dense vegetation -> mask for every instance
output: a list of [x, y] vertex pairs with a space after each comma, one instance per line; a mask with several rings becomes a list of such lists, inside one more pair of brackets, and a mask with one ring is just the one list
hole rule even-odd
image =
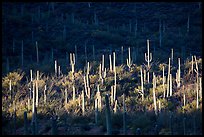
[[143, 134], [147, 135], [152, 134], [202, 134], [202, 60], [201, 56], [202, 42], [202, 18], [201, 3], [94, 3], [2, 3], [2, 26], [3, 30], [2, 59], [2, 134]]

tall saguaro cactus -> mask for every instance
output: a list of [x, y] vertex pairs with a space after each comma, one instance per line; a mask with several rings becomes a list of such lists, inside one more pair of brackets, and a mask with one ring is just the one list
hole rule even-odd
[[181, 83], [180, 80], [180, 58], [178, 58], [178, 69], [176, 75], [177, 88], [179, 88]]
[[85, 113], [85, 97], [83, 89], [82, 91], [82, 114], [84, 117]]
[[55, 59], [55, 76], [57, 76], [57, 61]]
[[155, 113], [157, 116], [157, 111], [156, 98], [155, 92], [156, 86], [156, 78], [154, 72], [153, 73], [153, 93], [154, 107]]
[[163, 86], [162, 85], [163, 89], [163, 93], [164, 91], [163, 97], [165, 98], [166, 91], [165, 88], [165, 83], [166, 79], [165, 81], [166, 78], [164, 74], [164, 65], [163, 67], [163, 84], [162, 82]]
[[129, 70], [132, 64], [131, 56], [130, 51], [130, 46], [128, 49], [128, 54], [127, 65], [129, 68]]
[[141, 74], [141, 84], [142, 96], [142, 102], [144, 100], [144, 96], [143, 83], [143, 79], [142, 68], [142, 66], [140, 70]]
[[107, 131], [107, 135], [111, 135], [112, 133], [111, 119], [111, 114], [110, 110], [109, 99], [108, 95], [105, 96], [106, 108], [106, 125]]
[[148, 80], [148, 84], [149, 82], [149, 73], [150, 67], [150, 63], [152, 60], [152, 53], [149, 52], [149, 40], [147, 40], [147, 55], [145, 52], [145, 61], [147, 62], [148, 72], [147, 78]]
[[[35, 83], [33, 81], [33, 94], [32, 107], [32, 115], [34, 115], [35, 103]], [[32, 122], [34, 122], [34, 117], [32, 117]]]
[[113, 68], [112, 67], [112, 63], [111, 54], [109, 55], [110, 67], [110, 71], [111, 73]]
[[39, 97], [38, 92], [38, 87], [39, 75], [39, 71], [37, 71], [37, 75], [36, 86], [36, 107], [38, 107], [38, 101]]
[[168, 71], [167, 84], [167, 96], [166, 97], [170, 96], [169, 95], [170, 81], [170, 57], [169, 60]]
[[66, 106], [68, 102], [67, 99], [67, 88], [65, 88], [65, 104]]
[[75, 54], [74, 53], [70, 53], [70, 64], [72, 69], [72, 73], [74, 73], [74, 69], [75, 61]]
[[172, 96], [172, 74], [170, 74], [170, 96]]
[[47, 101], [46, 97], [47, 85], [45, 83], [44, 90], [44, 104], [46, 104], [46, 99]]

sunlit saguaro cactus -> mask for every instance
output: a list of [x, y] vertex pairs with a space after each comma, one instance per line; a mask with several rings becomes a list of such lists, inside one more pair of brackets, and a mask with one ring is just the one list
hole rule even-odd
[[116, 69], [115, 65], [116, 61], [116, 56], [114, 51], [113, 53], [113, 70], [116, 74]]
[[113, 110], [114, 114], [117, 113], [117, 104], [118, 106], [117, 101], [118, 103], [117, 98], [114, 103], [115, 103], [114, 106]]
[[166, 93], [165, 84], [166, 78], [164, 72], [164, 65], [162, 69], [163, 69], [163, 78], [162, 83], [163, 93], [164, 91], [163, 97], [165, 98]]
[[191, 67], [191, 71], [193, 74], [194, 68], [194, 64], [193, 57], [192, 55]]
[[38, 102], [39, 96], [38, 93], [39, 95], [38, 91], [38, 87], [39, 75], [39, 71], [37, 71], [37, 75], [36, 84], [36, 107], [38, 107]]
[[173, 48], [171, 48], [171, 63], [173, 66]]
[[202, 78], [201, 77], [199, 78], [200, 84], [200, 90], [199, 95], [201, 99], [202, 97]]
[[148, 74], [147, 72], [148, 76], [147, 74], [147, 80], [149, 84], [149, 73], [150, 67], [150, 63], [152, 60], [152, 53], [149, 52], [149, 40], [147, 40], [147, 55], [145, 52], [145, 61], [147, 62]]
[[129, 70], [132, 64], [131, 55], [130, 46], [128, 49], [128, 54], [127, 65], [129, 68]]
[[44, 104], [46, 104], [47, 98], [46, 97], [47, 85], [45, 83], [44, 90]]
[[103, 54], [102, 57], [102, 73], [104, 71], [105, 63], [104, 64], [105, 58], [104, 60], [105, 56]]
[[72, 86], [73, 90], [73, 101], [75, 101], [75, 93], [76, 95], [75, 90], [75, 86], [74, 85]]
[[141, 78], [141, 85], [142, 97], [142, 102], [144, 99], [144, 95], [143, 84], [143, 80], [142, 67], [140, 68]]
[[82, 91], [82, 114], [84, 117], [85, 113], [85, 97], [83, 89]]
[[98, 108], [101, 113], [102, 107], [102, 99], [100, 93], [99, 89], [100, 91], [99, 86], [98, 84], [97, 87], [96, 97], [98, 100]]
[[169, 60], [168, 71], [167, 84], [167, 96], [166, 97], [170, 96], [169, 95], [170, 83], [170, 57]]
[[65, 88], [65, 104], [66, 106], [68, 102], [67, 97], [67, 88]]
[[177, 88], [179, 88], [181, 83], [180, 78], [180, 58], [178, 58], [178, 69], [176, 74], [176, 78]]
[[155, 92], [156, 86], [156, 78], [154, 72], [153, 73], [153, 95], [154, 105], [155, 115], [157, 115], [157, 111], [156, 98]]
[[74, 53], [70, 53], [70, 63], [72, 71], [72, 75], [74, 73], [74, 69], [75, 61], [75, 54]]
[[57, 76], [57, 60], [55, 60], [55, 76]]
[[112, 62], [111, 55], [110, 53], [109, 58], [110, 70], [111, 73], [113, 69], [112, 66]]
[[170, 96], [172, 96], [173, 92], [172, 94], [172, 89], [173, 85], [171, 84], [173, 84], [172, 79], [172, 74], [170, 74]]

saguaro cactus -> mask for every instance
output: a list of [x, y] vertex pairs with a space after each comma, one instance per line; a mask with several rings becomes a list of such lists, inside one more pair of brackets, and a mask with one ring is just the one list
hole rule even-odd
[[97, 85], [97, 90], [96, 97], [98, 100], [98, 106], [100, 113], [102, 109], [102, 103], [101, 98], [102, 100], [99, 89], [99, 85]]
[[105, 65], [104, 60], [104, 55], [102, 55], [102, 73], [104, 70], [104, 65], [105, 67], [104, 63]]
[[96, 98], [95, 101], [95, 122], [97, 126], [98, 124], [98, 98]]
[[145, 60], [148, 64], [147, 63], [148, 71], [148, 76], [147, 74], [148, 84], [149, 82], [149, 73], [150, 67], [150, 63], [152, 60], [152, 53], [149, 52], [149, 40], [147, 40], [147, 55], [145, 52]]
[[202, 97], [202, 78], [201, 77], [199, 78], [200, 84], [200, 92], [199, 93], [201, 99]]
[[113, 70], [116, 74], [116, 69], [115, 65], [116, 61], [115, 62], [116, 59], [115, 52], [113, 52]]
[[173, 47], [171, 50], [171, 63], [173, 66]]
[[73, 101], [75, 101], [75, 88], [73, 84]]
[[128, 54], [127, 65], [129, 68], [129, 70], [132, 64], [131, 56], [130, 51], [130, 46], [128, 49]]
[[55, 76], [57, 76], [57, 61], [55, 59]]
[[84, 91], [82, 89], [82, 114], [84, 117], [85, 113], [85, 100]]
[[142, 102], [144, 99], [144, 95], [143, 84], [143, 80], [142, 67], [140, 68], [141, 76], [141, 85], [142, 97]]
[[37, 75], [36, 86], [36, 107], [38, 107], [38, 101], [39, 97], [38, 92], [38, 87], [39, 75], [39, 71], [37, 71]]
[[163, 87], [162, 85], [163, 89], [164, 94], [163, 95], [165, 99], [166, 90], [165, 89], [165, 83], [166, 79], [165, 81], [166, 78], [164, 74], [164, 65], [163, 68]]
[[113, 110], [114, 114], [117, 113], [117, 100], [115, 100], [115, 102]]
[[72, 73], [74, 73], [74, 69], [75, 61], [75, 54], [74, 53], [70, 53], [70, 64], [72, 69]]
[[11, 80], [9, 80], [9, 89], [11, 96], [11, 101], [12, 99], [12, 91], [11, 84]]
[[58, 75], [60, 78], [61, 73], [60, 66], [58, 66]]
[[172, 96], [172, 74], [170, 74], [170, 96]]
[[170, 57], [169, 59], [168, 71], [167, 84], [167, 96], [166, 97], [170, 96], [169, 95], [169, 91], [170, 83], [169, 85], [170, 81]]
[[111, 135], [112, 133], [111, 119], [111, 114], [110, 110], [109, 99], [108, 95], [105, 96], [106, 108], [106, 123], [107, 131], [107, 135]]
[[178, 58], [178, 69], [176, 74], [176, 78], [177, 88], [179, 88], [181, 83], [180, 82], [180, 58]]
[[153, 95], [154, 105], [155, 115], [157, 115], [157, 111], [156, 98], [155, 92], [156, 86], [156, 78], [154, 74], [154, 71], [153, 73]]
[[65, 104], [66, 106], [68, 102], [67, 99], [67, 88], [65, 88]]
[[112, 67], [112, 63], [111, 54], [109, 55], [110, 67], [110, 72], [112, 72], [113, 68]]
[[44, 90], [44, 104], [46, 104], [46, 97], [47, 85], [45, 83]]
[[[32, 109], [32, 115], [34, 115], [35, 103], [35, 83], [33, 81], [33, 96]], [[32, 117], [32, 122], [34, 122], [34, 117]]]

